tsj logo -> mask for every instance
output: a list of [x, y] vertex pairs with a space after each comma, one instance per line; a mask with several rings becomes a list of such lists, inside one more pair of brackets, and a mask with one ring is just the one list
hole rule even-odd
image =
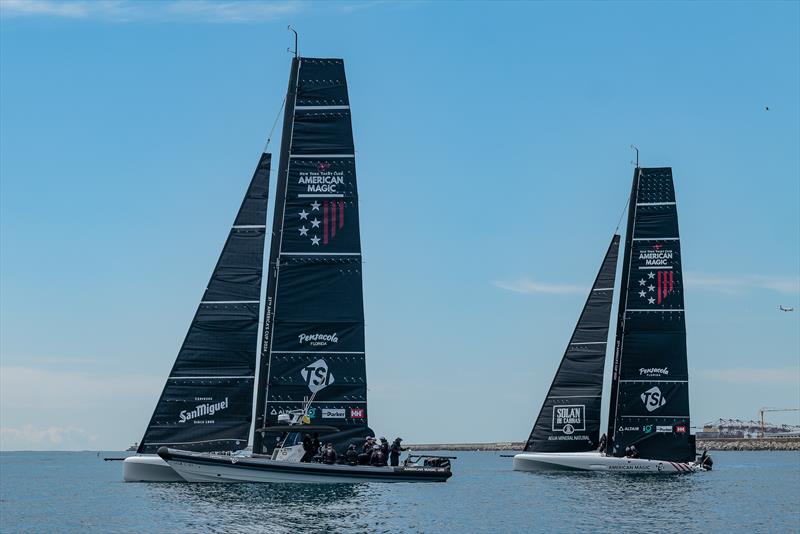
[[311, 392], [315, 393], [334, 383], [334, 375], [329, 369], [327, 363], [322, 359], [320, 359], [308, 365], [301, 370], [301, 374]]
[[648, 412], [652, 412], [660, 408], [666, 403], [666, 399], [658, 387], [654, 386], [641, 394], [640, 397]]

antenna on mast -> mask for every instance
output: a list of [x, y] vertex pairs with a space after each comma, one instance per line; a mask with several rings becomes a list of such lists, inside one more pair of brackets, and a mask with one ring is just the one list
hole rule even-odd
[[630, 146], [636, 153], [636, 160], [635, 162], [636, 168], [639, 168], [639, 150], [635, 145], [631, 144]]
[[298, 42], [298, 33], [293, 29], [291, 25], [288, 25], [287, 28], [290, 31], [294, 33], [294, 50], [290, 49], [292, 48], [287, 48], [287, 52], [293, 53], [295, 58], [299, 57]]

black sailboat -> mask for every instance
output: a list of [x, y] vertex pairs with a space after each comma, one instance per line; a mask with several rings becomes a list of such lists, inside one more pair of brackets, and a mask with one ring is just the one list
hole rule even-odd
[[[597, 285], [613, 288], [619, 237], [615, 236], [570, 344], [523, 453], [514, 456], [514, 469], [526, 471], [568, 469], [664, 473], [678, 473], [710, 469], [711, 463], [707, 456], [695, 463], [695, 444], [690, 432], [686, 338], [680, 246], [674, 188], [671, 168], [635, 168], [629, 207], [611, 386], [607, 439], [598, 439], [600, 423], [600, 396], [611, 302], [611, 291], [595, 297]], [[573, 343], [587, 314], [587, 308], [594, 311], [595, 322], [602, 319], [595, 341], [603, 349], [584, 358], [576, 358]], [[582, 402], [571, 402], [573, 394]], [[594, 298], [597, 306], [589, 307]]]
[[141, 455], [126, 459], [123, 465], [123, 477], [128, 481], [182, 480], [154, 454], [160, 446], [168, 446], [195, 451], [234, 451], [244, 448], [248, 441], [252, 419], [252, 404], [257, 352], [260, 299], [271, 154], [262, 153], [219, 258], [137, 451]]
[[223, 455], [164, 446], [157, 453], [187, 481], [267, 482], [446, 481], [451, 475], [448, 458], [415, 455], [400, 466], [389, 466], [373, 460], [372, 465], [308, 463], [315, 447], [312, 435], [343, 455], [345, 446], [375, 435], [368, 425], [361, 254], [354, 142], [343, 59], [295, 57], [292, 62], [284, 117], [272, 237], [268, 267], [261, 354], [257, 380], [252, 454]]

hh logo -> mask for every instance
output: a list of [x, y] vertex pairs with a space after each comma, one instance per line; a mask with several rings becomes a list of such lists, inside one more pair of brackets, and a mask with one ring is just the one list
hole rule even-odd
[[659, 388], [655, 386], [639, 395], [648, 412], [652, 412], [663, 406], [666, 402], [666, 400]]
[[363, 419], [365, 416], [365, 410], [362, 408], [350, 408], [350, 418], [355, 419]]
[[564, 405], [560, 406], [553, 406], [552, 431], [559, 432], [569, 435], [573, 434], [576, 430], [581, 431], [585, 430], [585, 405]]
[[315, 393], [334, 383], [334, 377], [327, 364], [323, 359], [320, 359], [305, 367], [301, 370], [301, 374], [311, 392]]
[[687, 429], [688, 428], [684, 425], [676, 425], [675, 428], [675, 433], [682, 433], [680, 434], [686, 433]]

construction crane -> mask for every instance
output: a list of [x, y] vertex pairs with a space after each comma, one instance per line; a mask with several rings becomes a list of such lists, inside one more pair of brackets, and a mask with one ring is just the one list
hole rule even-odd
[[764, 412], [793, 412], [800, 411], [800, 408], [777, 408], [763, 407], [759, 409], [760, 423], [760, 436], [762, 439], [765, 435], [765, 429]]

